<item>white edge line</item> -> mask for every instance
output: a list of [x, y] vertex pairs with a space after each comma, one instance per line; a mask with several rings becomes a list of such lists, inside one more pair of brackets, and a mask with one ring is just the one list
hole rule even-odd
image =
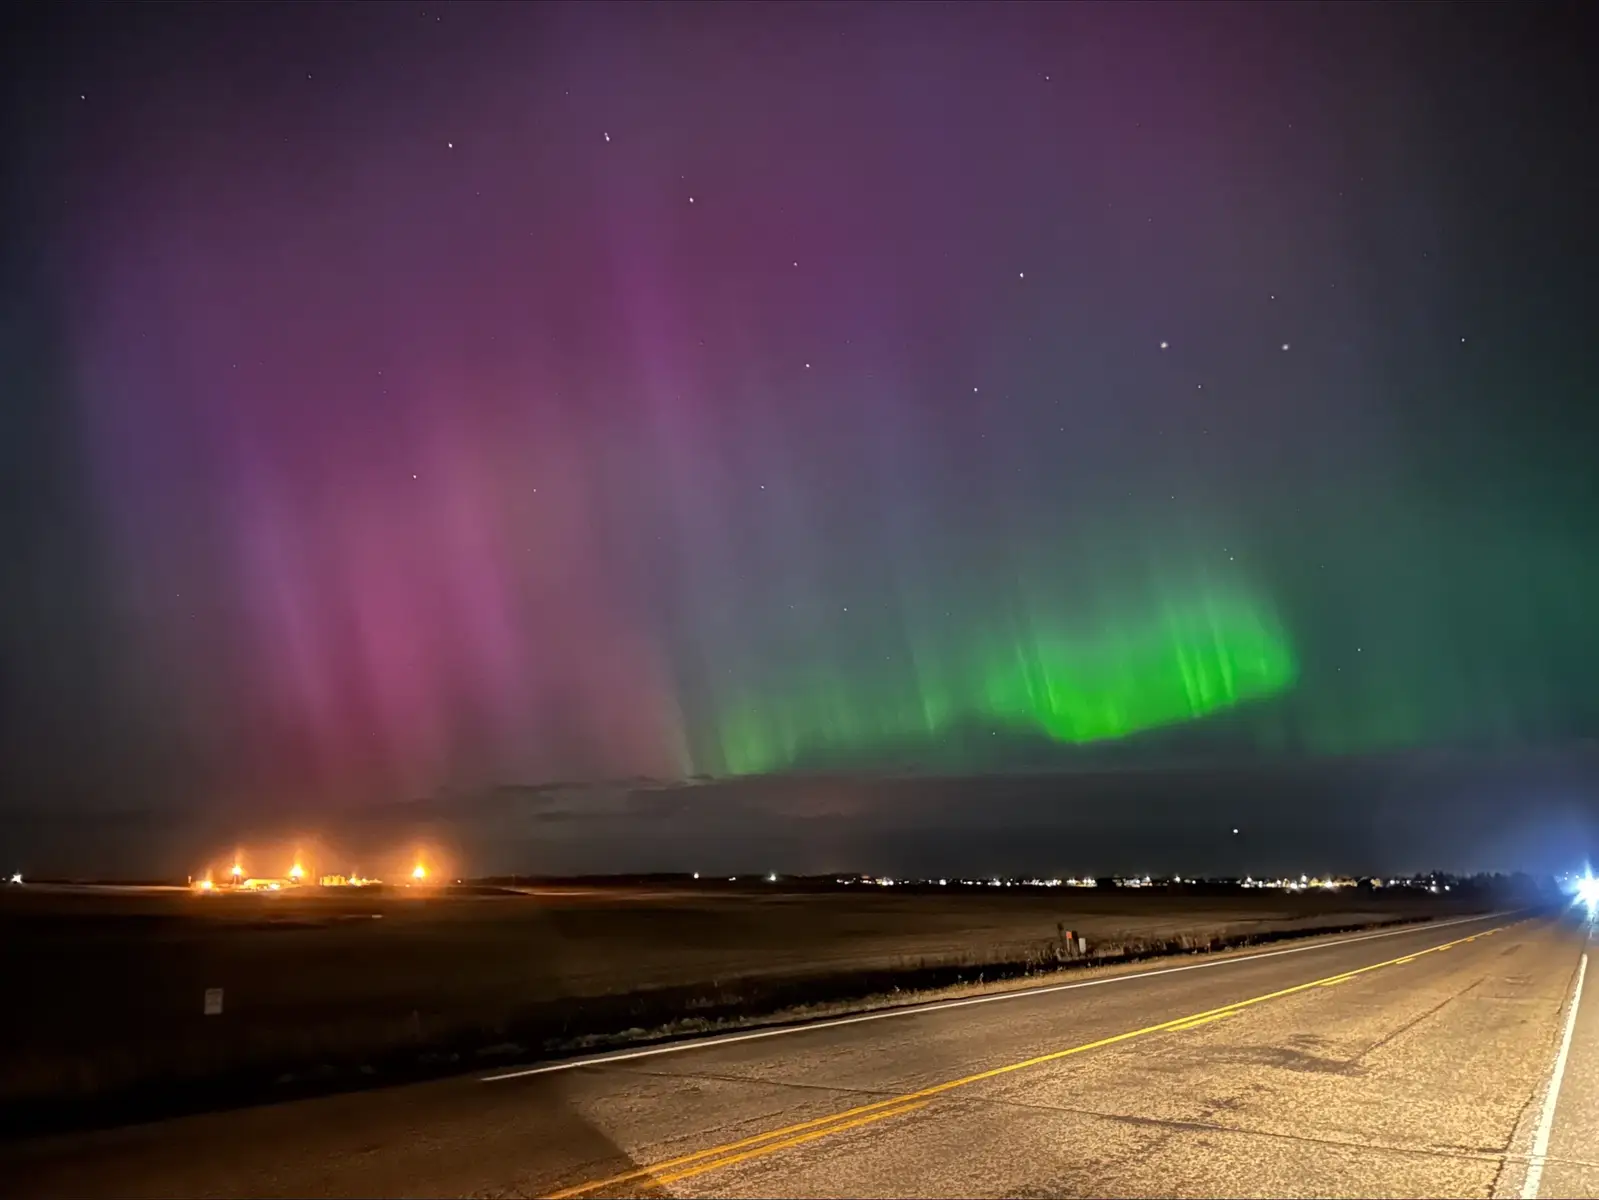
[[1543, 1108], [1533, 1143], [1521, 1194], [1522, 1200], [1537, 1200], [1560, 1090], [1568, 1058], [1585, 977], [1588, 955], [1584, 953], [1580, 962], [1568, 1009], [1561, 1043], [1545, 1093]]
[[518, 1069], [482, 1077], [479, 1082], [489, 1083], [700, 1049], [707, 1049], [736, 1043], [988, 1003], [1022, 999], [1067, 991], [1260, 960], [1267, 958], [1334, 947], [1405, 934], [1413, 934], [1473, 922], [1483, 922], [1514, 914], [1513, 910], [1375, 932], [1328, 942], [1317, 942], [1253, 954], [1115, 976], [900, 1007], [811, 1022], [683, 1041]]

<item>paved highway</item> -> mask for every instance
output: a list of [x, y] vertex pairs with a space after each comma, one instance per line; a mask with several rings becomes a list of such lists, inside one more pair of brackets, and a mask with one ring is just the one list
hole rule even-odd
[[1599, 997], [1585, 964], [1592, 930], [1583, 917], [1554, 920], [1505, 916], [1297, 944], [1259, 953], [1133, 967], [1018, 994], [657, 1051], [195, 1117], [0, 1148], [0, 1185], [11, 1196], [612, 1196], [629, 1194], [839, 1196], [1403, 1195], [1497, 1197], [1599, 1195]]

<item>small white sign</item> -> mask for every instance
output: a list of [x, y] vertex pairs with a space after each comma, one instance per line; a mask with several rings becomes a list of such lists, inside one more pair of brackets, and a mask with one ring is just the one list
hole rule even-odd
[[[1080, 956], [1086, 954], [1087, 943], [1085, 937], [1078, 937], [1078, 952]], [[220, 993], [218, 1002], [220, 1010]]]
[[223, 988], [207, 988], [204, 993], [204, 1015], [208, 1016], [221, 1015], [223, 1011]]

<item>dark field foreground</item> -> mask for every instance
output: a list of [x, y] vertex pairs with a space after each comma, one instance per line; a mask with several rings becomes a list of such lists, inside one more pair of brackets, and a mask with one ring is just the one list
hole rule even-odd
[[[0, 1063], [0, 1111], [10, 1127], [148, 1116], [167, 1109], [267, 1098], [312, 1086], [351, 1086], [484, 1061], [524, 1060], [614, 1038], [683, 1033], [814, 1006], [849, 1004], [889, 993], [1016, 977], [1083, 963], [1062, 942], [1067, 930], [1088, 939], [1088, 963], [1132, 955], [1209, 950], [1292, 934], [1462, 914], [1489, 904], [1367, 892], [1194, 894], [1077, 889], [919, 894], [875, 889], [807, 893], [580, 889], [482, 895], [351, 892], [196, 897], [183, 892], [79, 893], [27, 888], [0, 894], [0, 930], [9, 964], [3, 995], [6, 1053]], [[224, 989], [221, 1015], [204, 1015], [208, 988]]]

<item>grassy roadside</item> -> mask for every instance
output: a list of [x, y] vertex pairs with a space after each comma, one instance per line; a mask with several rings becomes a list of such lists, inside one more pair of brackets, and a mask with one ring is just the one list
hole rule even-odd
[[1426, 922], [1434, 917], [1405, 914], [1242, 931], [1235, 926], [1198, 927], [1165, 935], [1124, 937], [1091, 943], [1085, 955], [1066, 942], [1064, 930], [1020, 953], [980, 960], [907, 959], [866, 969], [760, 974], [718, 981], [543, 999], [489, 1016], [444, 1012], [349, 1018], [293, 1030], [190, 1022], [183, 1037], [121, 1048], [122, 1054], [45, 1063], [31, 1078], [12, 1078], [0, 1110], [0, 1124], [13, 1138], [67, 1129], [145, 1121], [192, 1111], [278, 1101], [321, 1093], [407, 1082], [479, 1068], [503, 1067], [721, 1032], [816, 1020], [850, 1013], [1036, 984], [1071, 973], [1114, 971], [1119, 966], [1168, 956], [1225, 954], [1278, 942]]

